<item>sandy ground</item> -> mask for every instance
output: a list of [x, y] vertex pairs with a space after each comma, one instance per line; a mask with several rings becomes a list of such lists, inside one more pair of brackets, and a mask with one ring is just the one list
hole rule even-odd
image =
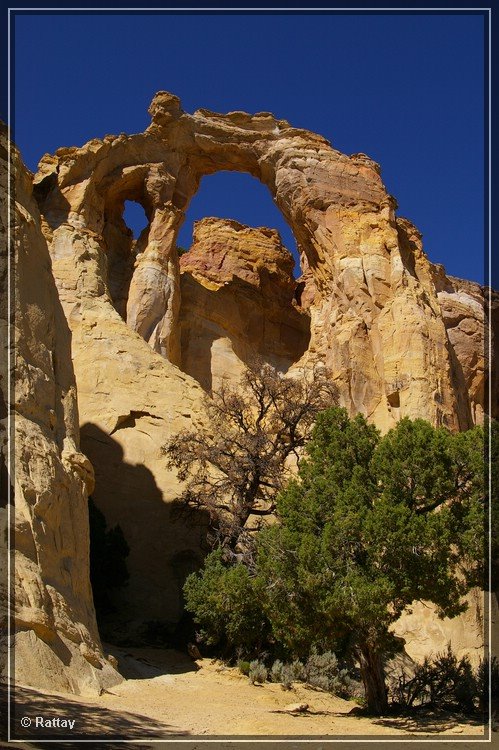
[[[356, 704], [296, 683], [292, 691], [286, 691], [278, 684], [252, 685], [238, 670], [207, 659], [194, 662], [187, 656], [173, 650], [139, 649], [120, 651], [113, 649], [122, 671], [129, 679], [97, 697], [85, 698], [58, 693], [42, 693], [29, 688], [19, 688], [16, 693], [15, 724], [19, 729], [18, 739], [51, 739], [138, 740], [209, 739], [234, 737], [309, 738], [374, 737], [382, 735], [386, 739], [417, 737], [421, 739], [447, 735], [459, 740], [484, 738], [484, 728], [480, 723], [458, 716], [427, 716], [423, 718], [392, 717], [370, 718], [360, 715]], [[76, 721], [73, 730], [61, 728], [31, 728], [26, 735], [20, 725], [21, 717], [29, 717], [34, 724], [36, 716], [57, 717]], [[285, 710], [292, 703], [308, 703], [307, 712], [294, 715]]]

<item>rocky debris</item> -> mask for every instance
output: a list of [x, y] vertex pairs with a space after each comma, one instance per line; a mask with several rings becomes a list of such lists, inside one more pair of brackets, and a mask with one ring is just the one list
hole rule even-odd
[[[5, 395], [14, 426], [15, 507], [11, 510], [11, 530], [14, 547], [13, 644], [15, 648], [14, 675], [18, 682], [44, 688], [77, 693], [97, 692], [100, 688], [118, 683], [122, 679], [103, 654], [98, 634], [89, 577], [89, 534], [87, 497], [93, 488], [93, 470], [88, 458], [80, 451], [75, 379], [71, 361], [70, 334], [51, 271], [50, 257], [42, 231], [38, 207], [32, 197], [31, 175], [22, 163], [16, 150], [12, 145], [12, 173], [15, 177], [15, 202], [12, 213], [13, 229], [13, 273], [11, 278], [15, 325], [11, 328], [16, 355], [13, 374], [15, 384], [12, 399]], [[5, 218], [7, 196], [2, 193], [1, 219]], [[2, 152], [6, 154], [7, 135], [2, 131]], [[1, 169], [5, 173], [8, 164], [2, 158]]]

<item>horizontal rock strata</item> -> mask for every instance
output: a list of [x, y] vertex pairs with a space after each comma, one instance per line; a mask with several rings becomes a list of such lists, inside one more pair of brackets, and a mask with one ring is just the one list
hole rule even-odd
[[194, 377], [208, 392], [219, 387], [224, 379], [236, 383], [243, 371], [245, 362], [258, 357], [285, 372], [299, 359], [307, 349], [310, 337], [310, 316], [296, 305], [297, 283], [293, 276], [294, 259], [282, 244], [276, 230], [250, 228], [233, 221], [210, 218], [196, 223], [192, 248], [180, 258], [181, 282], [181, 304], [179, 316], [181, 343], [181, 368]]

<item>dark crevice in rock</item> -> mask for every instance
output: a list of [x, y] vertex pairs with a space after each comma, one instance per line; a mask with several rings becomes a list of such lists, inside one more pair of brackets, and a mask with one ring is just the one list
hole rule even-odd
[[144, 417], [149, 417], [157, 420], [161, 420], [162, 418], [150, 413], [146, 411], [135, 411], [131, 410], [128, 415], [123, 415], [119, 416], [116, 424], [110, 434], [111, 435], [120, 429], [131, 428], [135, 427], [137, 420]]

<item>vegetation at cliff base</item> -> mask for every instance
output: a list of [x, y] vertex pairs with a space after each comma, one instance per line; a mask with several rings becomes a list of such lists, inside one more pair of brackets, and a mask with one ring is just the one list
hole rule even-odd
[[265, 635], [268, 650], [306, 658], [314, 648], [320, 653], [331, 650], [358, 663], [369, 710], [380, 715], [387, 710], [388, 700], [384, 663], [403, 646], [391, 631], [391, 626], [414, 601], [432, 601], [440, 616], [455, 616], [464, 610], [462, 598], [472, 585], [484, 585], [484, 541], [483, 430], [479, 427], [456, 435], [421, 420], [403, 419], [384, 437], [360, 415], [351, 420], [344, 409], [332, 406], [318, 415], [297, 474], [278, 495], [275, 504], [276, 521], [255, 535], [256, 555], [249, 568], [217, 548], [208, 556], [204, 570], [189, 577], [185, 587], [186, 603], [207, 637], [247, 651], [252, 657]]

